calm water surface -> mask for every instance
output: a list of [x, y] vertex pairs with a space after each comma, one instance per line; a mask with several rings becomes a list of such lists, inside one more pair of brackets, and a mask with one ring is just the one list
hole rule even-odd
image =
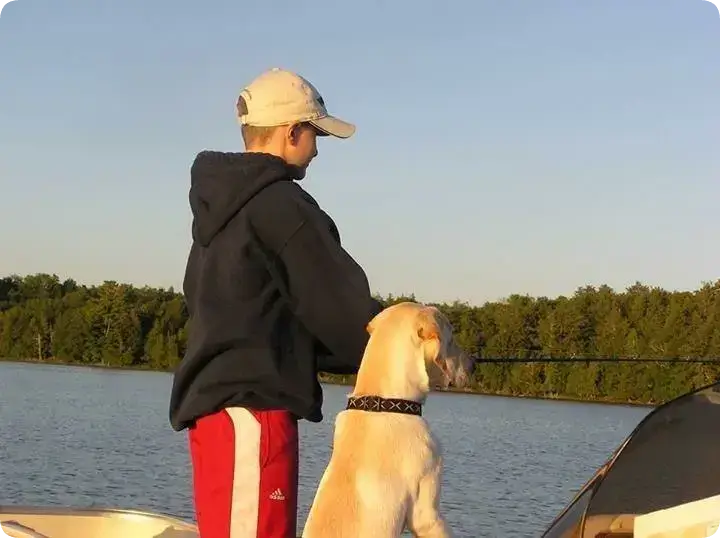
[[[193, 520], [189, 461], [185, 433], [176, 433], [169, 427], [167, 406], [172, 377], [167, 374], [0, 362], [0, 504], [29, 504], [120, 507], [164, 512]], [[435, 393], [430, 396], [424, 414], [442, 442], [446, 461], [441, 506], [457, 538], [501, 537], [536, 537], [591, 474], [650, 410], [643, 408]], [[349, 387], [325, 386], [325, 421], [320, 424], [301, 423], [301, 451], [299, 528], [305, 520], [318, 480], [328, 461], [334, 416], [343, 408]]]

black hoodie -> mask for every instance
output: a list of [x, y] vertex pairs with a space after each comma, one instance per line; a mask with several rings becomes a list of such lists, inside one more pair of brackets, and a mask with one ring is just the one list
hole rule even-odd
[[254, 153], [228, 153], [204, 151], [197, 155], [191, 169], [190, 205], [194, 216], [192, 231], [193, 241], [184, 278], [184, 292], [190, 319], [187, 352], [174, 374], [170, 406], [170, 422], [177, 432], [192, 425], [197, 418], [233, 405], [257, 409], [286, 409], [297, 416], [317, 423], [322, 420], [322, 391], [317, 379], [317, 372], [356, 374], [368, 337], [365, 326], [381, 309], [380, 303], [372, 298], [365, 272], [342, 247], [335, 223], [298, 184], [298, 170], [273, 155]]

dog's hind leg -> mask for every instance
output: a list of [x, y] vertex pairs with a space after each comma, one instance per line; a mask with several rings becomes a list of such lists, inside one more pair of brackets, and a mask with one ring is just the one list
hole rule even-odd
[[420, 479], [418, 486], [417, 495], [412, 501], [412, 505], [408, 511], [407, 524], [408, 529], [415, 538], [453, 538], [450, 530], [439, 511], [440, 490], [441, 482], [441, 462], [439, 459], [429, 472]]

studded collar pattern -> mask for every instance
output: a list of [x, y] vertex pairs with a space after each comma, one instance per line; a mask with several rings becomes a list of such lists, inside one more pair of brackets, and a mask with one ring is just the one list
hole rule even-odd
[[422, 406], [420, 403], [408, 400], [395, 398], [384, 398], [377, 396], [363, 396], [359, 397], [349, 397], [346, 409], [352, 409], [371, 412], [384, 412], [404, 414], [422, 416]]

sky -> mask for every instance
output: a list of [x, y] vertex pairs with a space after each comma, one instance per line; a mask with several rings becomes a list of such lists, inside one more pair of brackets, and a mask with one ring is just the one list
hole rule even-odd
[[320, 89], [330, 112], [357, 124], [357, 135], [348, 140], [323, 139], [303, 185], [336, 221], [345, 247], [366, 270], [374, 293], [415, 294], [420, 301], [462, 301], [477, 305], [516, 294], [553, 297], [572, 294], [579, 286], [608, 284], [620, 292], [637, 281], [671, 290], [690, 290], [720, 278], [720, 210], [720, 12], [706, 0], [502, 0], [314, 2], [211, 0], [17, 0], [4, 7], [0, 21], [0, 275], [48, 272], [89, 285], [108, 280], [181, 289], [190, 240], [189, 168], [201, 150], [243, 151], [233, 106], [242, 87], [267, 68], [281, 67], [301, 73]]

